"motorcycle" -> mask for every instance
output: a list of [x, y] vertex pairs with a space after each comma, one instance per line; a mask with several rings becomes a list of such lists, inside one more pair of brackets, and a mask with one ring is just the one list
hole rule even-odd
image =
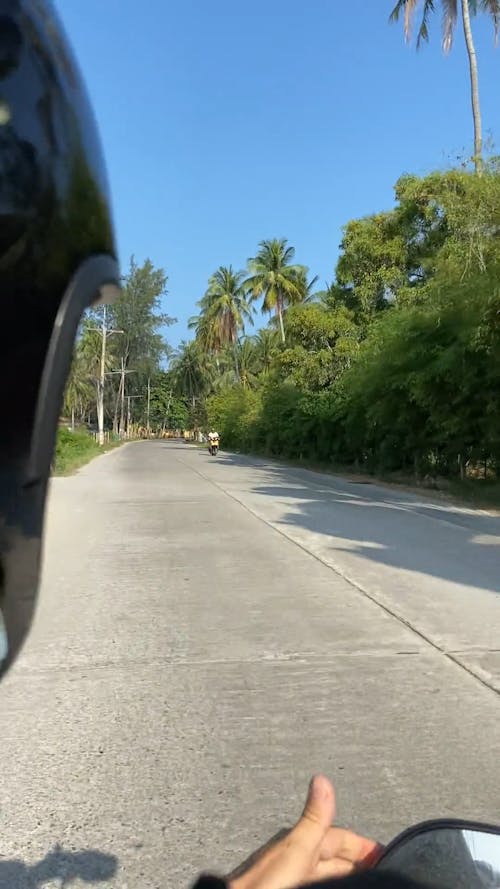
[[216, 456], [218, 452], [219, 448], [219, 442], [217, 441], [213, 441], [209, 442], [208, 450], [210, 455], [212, 456]]
[[419, 885], [430, 886], [437, 889], [500, 889], [500, 827], [491, 825], [452, 819], [423, 822], [407, 829], [386, 846], [375, 865], [375, 869], [413, 880]]

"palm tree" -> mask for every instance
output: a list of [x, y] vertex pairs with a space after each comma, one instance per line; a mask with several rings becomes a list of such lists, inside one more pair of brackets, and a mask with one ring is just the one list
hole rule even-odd
[[257, 384], [260, 365], [258, 350], [255, 341], [253, 337], [245, 337], [237, 346], [239, 373], [239, 381], [243, 388], [252, 388]]
[[[485, 12], [491, 16], [494, 25], [495, 39], [497, 38], [500, 18], [500, 0], [441, 0], [443, 15], [443, 35], [442, 44], [444, 52], [448, 53], [452, 47], [454, 32], [458, 16], [458, 6], [460, 2], [463, 29], [468, 57], [471, 88], [471, 97], [474, 131], [474, 163], [476, 172], [480, 172], [482, 165], [482, 128], [479, 95], [477, 61], [471, 26], [471, 13], [476, 14], [478, 10]], [[429, 15], [435, 11], [435, 0], [398, 0], [390, 16], [390, 21], [398, 21], [400, 14], [404, 12], [404, 31], [406, 40], [410, 39], [412, 27], [412, 19], [418, 5], [422, 2], [422, 18], [417, 34], [417, 48], [429, 38], [428, 23]]]
[[261, 372], [268, 373], [270, 369], [274, 357], [279, 348], [277, 332], [268, 327], [259, 330], [254, 339], [257, 356]]
[[210, 387], [211, 370], [208, 355], [202, 351], [198, 342], [194, 340], [189, 342], [182, 341], [175, 353], [170, 364], [176, 394], [189, 399], [194, 410], [197, 399], [205, 395]]
[[302, 301], [305, 296], [304, 288], [303, 267], [292, 263], [296, 250], [291, 246], [287, 246], [287, 239], [278, 239], [264, 240], [259, 243], [259, 249], [255, 257], [248, 259], [248, 265], [250, 274], [244, 285], [252, 292], [253, 298], [263, 297], [262, 312], [275, 312], [279, 323], [282, 342], [286, 342], [283, 320], [283, 316], [286, 306], [292, 303]]
[[82, 353], [80, 341], [78, 342], [75, 349], [72, 363], [65, 390], [64, 396], [63, 409], [66, 414], [71, 416], [71, 428], [75, 430], [75, 415], [78, 410], [81, 417], [83, 416], [85, 409], [92, 400], [93, 388], [84, 355]]
[[217, 354], [220, 350], [222, 345], [219, 340], [213, 319], [208, 313], [208, 306], [205, 302], [205, 297], [197, 303], [202, 309], [199, 314], [191, 317], [188, 321], [188, 328], [194, 331], [196, 340], [204, 351]]
[[299, 266], [298, 278], [303, 291], [303, 302], [310, 302], [315, 299], [316, 295], [313, 291], [313, 289], [319, 279], [319, 275], [317, 275], [308, 280], [308, 268], [305, 266]]
[[201, 324], [206, 326], [208, 336], [219, 349], [225, 346], [232, 348], [234, 357], [236, 377], [239, 377], [237, 354], [238, 334], [244, 331], [245, 322], [253, 323], [252, 312], [247, 297], [247, 289], [244, 283], [244, 273], [240, 271], [234, 271], [231, 265], [219, 267], [209, 280], [208, 288], [204, 297], [200, 302], [204, 319]]

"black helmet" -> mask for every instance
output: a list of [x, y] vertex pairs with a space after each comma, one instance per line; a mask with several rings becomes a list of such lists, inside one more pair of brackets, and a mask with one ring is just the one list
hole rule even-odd
[[118, 291], [119, 279], [106, 175], [96, 127], [77, 66], [55, 12], [46, 0], [0, 0], [0, 534], [0, 646], [0, 672], [12, 663], [29, 628], [36, 601], [45, 497], [61, 402], [78, 324], [84, 309], [92, 303], [109, 300]]

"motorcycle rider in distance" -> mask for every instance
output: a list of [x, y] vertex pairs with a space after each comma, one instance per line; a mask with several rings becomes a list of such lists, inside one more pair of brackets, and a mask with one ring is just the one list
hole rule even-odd
[[209, 447], [208, 447], [210, 455], [216, 455], [219, 448], [220, 439], [219, 438], [219, 433], [215, 431], [210, 431], [208, 434], [208, 443]]

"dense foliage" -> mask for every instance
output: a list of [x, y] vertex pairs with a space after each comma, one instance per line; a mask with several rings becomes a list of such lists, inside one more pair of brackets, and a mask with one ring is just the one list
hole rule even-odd
[[90, 433], [86, 430], [82, 429], [71, 431], [61, 426], [58, 431], [56, 446], [53, 464], [54, 472], [59, 475], [63, 475], [71, 472], [90, 460], [100, 452], [100, 448]]
[[[76, 424], [95, 425], [97, 385], [104, 366], [106, 427], [121, 434], [133, 420], [157, 434], [170, 430], [218, 428], [224, 446], [296, 459], [359, 467], [371, 472], [401, 471], [419, 476], [496, 476], [500, 462], [500, 171], [493, 161], [476, 174], [463, 167], [421, 177], [405, 175], [396, 183], [394, 208], [345, 224], [333, 282], [318, 292], [306, 266], [295, 263], [293, 249], [284, 238], [262, 241], [244, 271], [221, 265], [210, 277], [191, 324], [195, 336], [172, 353], [163, 336], [170, 319], [159, 310], [167, 281], [163, 270], [131, 262], [122, 300], [107, 312], [105, 363], [102, 354], [102, 310], [89, 314], [83, 324], [66, 393], [66, 415]], [[257, 305], [270, 316], [267, 325], [252, 333], [244, 332], [257, 316]]]
[[[299, 281], [307, 282], [307, 274], [292, 266], [293, 297], [280, 303], [281, 319], [277, 316], [275, 299], [266, 306], [272, 313], [269, 326], [252, 335], [244, 335], [242, 313], [235, 315], [231, 335], [208, 342], [200, 336], [182, 346], [172, 366], [174, 390], [190, 400], [192, 422], [217, 427], [225, 446], [292, 458], [355, 465], [373, 472], [401, 470], [419, 475], [464, 476], [471, 473], [496, 474], [500, 461], [500, 173], [492, 162], [479, 175], [462, 168], [423, 177], [403, 176], [395, 186], [395, 208], [346, 224], [334, 281], [326, 290], [313, 293]], [[256, 294], [262, 295], [262, 285], [255, 291], [255, 260], [251, 261], [247, 280], [242, 273], [235, 273], [246, 316]], [[203, 300], [196, 330], [203, 331]]]

